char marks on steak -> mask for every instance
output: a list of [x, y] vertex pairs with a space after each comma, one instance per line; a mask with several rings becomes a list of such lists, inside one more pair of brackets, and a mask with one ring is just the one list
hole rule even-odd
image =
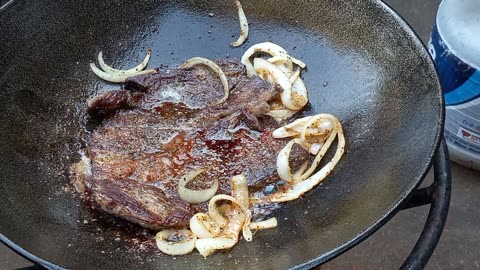
[[[216, 73], [201, 65], [186, 69], [159, 69], [156, 73], [133, 77], [127, 80], [124, 90], [106, 92], [88, 101], [88, 112], [94, 117], [105, 117], [103, 124], [87, 137], [86, 157], [72, 166], [72, 181], [78, 192], [94, 206], [147, 228], [177, 227], [186, 225], [194, 213], [205, 209], [206, 204], [191, 205], [181, 200], [177, 192], [178, 179], [187, 172], [202, 168], [207, 171], [189, 184], [188, 188], [201, 189], [210, 187], [214, 178], [220, 181], [219, 193], [230, 194], [230, 177], [243, 173], [247, 178], [250, 191], [257, 190], [279, 179], [276, 170], [276, 157], [281, 148], [286, 144], [286, 140], [273, 139], [271, 133], [279, 125], [267, 114], [269, 110], [268, 102], [280, 92], [278, 87], [257, 77], [247, 78], [244, 67], [236, 60], [216, 60], [229, 80], [230, 95], [227, 101], [218, 105], [210, 105], [223, 96], [222, 84]], [[308, 156], [297, 150], [292, 160], [296, 164], [302, 164]]]

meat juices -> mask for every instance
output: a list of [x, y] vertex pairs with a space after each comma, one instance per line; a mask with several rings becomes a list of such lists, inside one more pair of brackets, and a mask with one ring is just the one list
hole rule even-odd
[[[216, 74], [204, 65], [187, 69], [159, 70], [155, 73], [133, 77], [126, 81], [124, 90], [106, 92], [88, 101], [88, 113], [94, 117], [105, 118], [100, 126], [86, 138], [87, 142], [86, 156], [72, 167], [72, 182], [79, 193], [95, 207], [148, 228], [154, 229], [185, 226], [196, 211], [206, 212], [206, 203], [192, 204], [183, 201], [178, 194], [178, 179], [188, 172], [202, 168], [207, 170], [187, 186], [193, 189], [202, 189], [210, 187], [214, 179], [218, 179], [220, 184], [217, 194], [230, 194], [230, 177], [243, 173], [248, 180], [249, 191], [254, 192], [277, 180], [276, 161], [278, 153], [287, 143], [289, 139], [274, 139], [270, 133], [280, 126], [267, 114], [270, 108], [268, 102], [281, 92], [280, 88], [257, 77], [247, 78], [244, 67], [236, 59], [214, 61], [221, 67], [228, 79], [231, 94], [225, 103], [210, 106], [223, 95], [222, 83]], [[302, 163], [310, 157], [302, 151], [293, 151], [292, 158], [294, 166]]]

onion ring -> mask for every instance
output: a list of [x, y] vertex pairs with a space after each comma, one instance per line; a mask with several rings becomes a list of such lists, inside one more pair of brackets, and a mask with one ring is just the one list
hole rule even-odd
[[240, 34], [237, 40], [237, 41], [231, 43], [232, 48], [233, 47], [238, 47], [245, 43], [248, 37], [249, 29], [248, 22], [242, 6], [239, 0], [235, 0], [236, 3], [240, 25]]
[[222, 83], [224, 91], [224, 96], [218, 100], [213, 103], [212, 105], [216, 105], [220, 104], [224, 102], [228, 99], [229, 94], [229, 90], [228, 81], [224, 73], [220, 67], [214, 62], [208, 59], [200, 57], [194, 57], [188, 60], [179, 67], [183, 69], [192, 67], [195, 65], [204, 65], [208, 67], [218, 74]]
[[[157, 246], [163, 253], [174, 256], [187, 254], [193, 251], [197, 237], [189, 230], [178, 230], [168, 229], [158, 232], [156, 235], [156, 242]], [[171, 237], [176, 235], [181, 235], [186, 238], [179, 241], [175, 242], [166, 241]]]
[[219, 183], [217, 179], [215, 179], [211, 187], [207, 189], [201, 190], [194, 190], [186, 188], [186, 185], [200, 174], [206, 171], [204, 169], [200, 169], [195, 171], [190, 172], [185, 175], [181, 177], [178, 183], [178, 192], [181, 199], [187, 202], [192, 203], [201, 203], [207, 201], [215, 195], [219, 187]]

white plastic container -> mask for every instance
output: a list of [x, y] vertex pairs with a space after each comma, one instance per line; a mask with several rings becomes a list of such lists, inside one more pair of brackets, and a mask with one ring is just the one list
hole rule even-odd
[[448, 145], [451, 159], [465, 166], [480, 170], [480, 0], [443, 0], [438, 11], [436, 21], [429, 44], [429, 50], [436, 64], [444, 90], [446, 105], [445, 137]]

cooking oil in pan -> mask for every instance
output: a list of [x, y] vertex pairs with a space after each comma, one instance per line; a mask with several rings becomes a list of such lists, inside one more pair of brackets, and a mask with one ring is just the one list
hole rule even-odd
[[446, 107], [445, 136], [449, 149], [451, 159], [468, 167], [480, 169], [480, 0], [443, 0], [439, 8], [429, 44], [429, 51], [435, 61], [443, 87], [445, 97]]

